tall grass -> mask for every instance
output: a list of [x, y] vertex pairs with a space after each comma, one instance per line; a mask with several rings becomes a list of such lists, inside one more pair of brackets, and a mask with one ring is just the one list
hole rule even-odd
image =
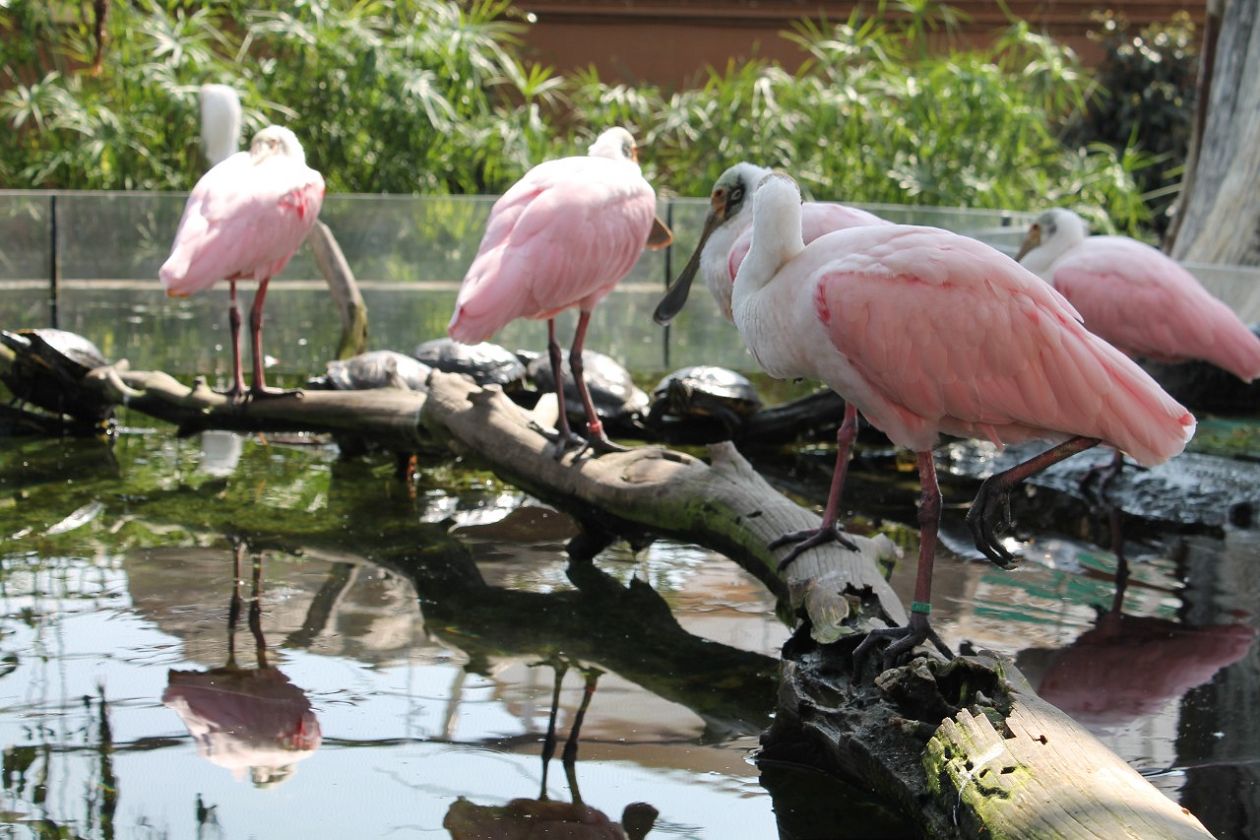
[[524, 26], [505, 0], [308, 0], [302, 4], [238, 0], [191, 4], [176, 0], [143, 0], [113, 4], [100, 74], [92, 74], [93, 28], [76, 2], [0, 2], [0, 29], [20, 36], [0, 38], [0, 121], [0, 177], [9, 186], [186, 189], [200, 172], [194, 88], [205, 81], [227, 82], [242, 91], [250, 129], [274, 120], [294, 127], [334, 191], [497, 192], [543, 157], [571, 153], [607, 124], [629, 125], [644, 145], [645, 170], [655, 184], [681, 195], [704, 195], [723, 168], [742, 158], [786, 168], [816, 195], [848, 200], [1024, 209], [1062, 203], [1091, 208], [1131, 231], [1149, 216], [1132, 177], [1150, 158], [1134, 149], [1101, 144], [1065, 145], [1060, 136], [1093, 97], [1092, 80], [1070, 51], [1015, 21], [993, 47], [964, 51], [940, 44], [956, 15], [936, 0], [900, 0], [896, 15], [855, 13], [844, 22], [800, 22], [787, 34], [807, 59], [798, 71], [758, 59], [711, 69], [703, 85], [679, 91], [604, 83], [593, 69], [563, 77], [519, 59], [516, 42]]

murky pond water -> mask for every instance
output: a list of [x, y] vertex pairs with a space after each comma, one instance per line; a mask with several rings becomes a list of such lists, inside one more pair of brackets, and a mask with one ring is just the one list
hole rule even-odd
[[[635, 802], [658, 811], [649, 837], [775, 837], [779, 820], [794, 823], [794, 837], [872, 836], [835, 812], [844, 795], [825, 787], [828, 813], [816, 815], [798, 795], [818, 782], [793, 777], [766, 790], [748, 756], [772, 711], [774, 659], [788, 632], [763, 586], [724, 558], [685, 545], [613, 546], [591, 565], [569, 569], [562, 546], [574, 530], [569, 520], [483, 474], [434, 459], [410, 488], [394, 479], [389, 462], [339, 462], [332, 448], [217, 435], [178, 441], [163, 433], [131, 432], [110, 447], [94, 441], [0, 439], [0, 728], [4, 822], [23, 836], [158, 837], [439, 836], [580, 801], [615, 821]], [[1258, 534], [1233, 528], [1221, 536], [1141, 533], [1128, 552], [1136, 562], [1121, 614], [1111, 613], [1113, 555], [1092, 538], [1086, 510], [1033, 537], [1024, 569], [1009, 574], [947, 552], [938, 565], [938, 625], [951, 645], [965, 640], [1013, 655], [1040, 688], [1224, 836], [1246, 837], [1256, 808], [1260, 728], [1253, 701], [1260, 670], [1254, 639]], [[913, 481], [878, 453], [856, 464], [854, 498], [868, 501], [860, 519], [913, 547]], [[821, 499], [827, 453], [762, 466], [787, 491]], [[541, 755], [553, 707], [558, 744], [544, 787]], [[908, 599], [914, 564], [904, 561], [891, 570], [894, 586]], [[582, 721], [570, 778], [560, 758], [580, 714]]]

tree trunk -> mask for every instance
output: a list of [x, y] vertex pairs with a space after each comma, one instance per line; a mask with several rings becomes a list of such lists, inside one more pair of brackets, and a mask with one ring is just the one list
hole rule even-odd
[[1245, 265], [1260, 265], [1260, 82], [1260, 5], [1254, 0], [1233, 0], [1226, 4], [1217, 41], [1206, 101], [1198, 104], [1207, 110], [1197, 157], [1188, 161], [1185, 187], [1179, 204], [1177, 230], [1170, 254], [1177, 260]]

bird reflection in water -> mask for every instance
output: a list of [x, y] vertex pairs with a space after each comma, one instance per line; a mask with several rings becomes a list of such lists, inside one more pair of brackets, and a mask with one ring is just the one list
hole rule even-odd
[[249, 602], [248, 625], [255, 641], [256, 667], [250, 669], [237, 664], [236, 633], [241, 611], [241, 565], [246, 546], [238, 542], [234, 547], [234, 572], [228, 619], [228, 662], [222, 667], [204, 671], [170, 670], [162, 702], [178, 714], [195, 741], [200, 756], [231, 771], [239, 780], [247, 770], [255, 787], [271, 787], [291, 777], [296, 763], [312, 755], [322, 741], [319, 723], [303, 690], [292, 684], [280, 670], [268, 664], [266, 646], [261, 625], [261, 558], [252, 558], [252, 594]]
[[613, 822], [603, 812], [583, 803], [576, 777], [576, 761], [581, 727], [594, 694], [601, 671], [595, 668], [581, 668], [585, 682], [583, 695], [562, 753], [562, 761], [573, 802], [560, 802], [549, 799], [547, 793], [548, 769], [556, 747], [556, 726], [561, 686], [570, 664], [558, 656], [549, 661], [555, 672], [550, 714], [542, 751], [542, 771], [539, 797], [535, 798], [516, 798], [501, 806], [478, 805], [460, 796], [450, 807], [442, 824], [454, 840], [588, 840], [642, 840], [653, 828], [658, 812], [653, 806], [642, 802], [630, 803], [624, 808], [620, 823]]
[[1245, 657], [1257, 632], [1247, 624], [1190, 625], [1157, 617], [1125, 615], [1122, 608], [1129, 578], [1117, 509], [1110, 508], [1113, 544], [1119, 562], [1116, 593], [1109, 609], [1100, 611], [1093, 627], [1061, 650], [1027, 649], [1017, 655], [1017, 664], [1036, 685], [1040, 674], [1038, 692], [1045, 699], [1084, 724], [1105, 727], [1123, 726], [1143, 716], [1159, 712], [1167, 702], [1208, 681], [1220, 670]]

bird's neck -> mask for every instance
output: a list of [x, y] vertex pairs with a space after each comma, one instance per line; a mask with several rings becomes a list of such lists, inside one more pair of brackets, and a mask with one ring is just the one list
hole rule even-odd
[[802, 209], [799, 196], [794, 187], [788, 190], [772, 182], [763, 186], [758, 193], [753, 215], [753, 230], [750, 250], [740, 267], [735, 282], [734, 299], [753, 294], [765, 287], [785, 264], [804, 250], [802, 231]]

